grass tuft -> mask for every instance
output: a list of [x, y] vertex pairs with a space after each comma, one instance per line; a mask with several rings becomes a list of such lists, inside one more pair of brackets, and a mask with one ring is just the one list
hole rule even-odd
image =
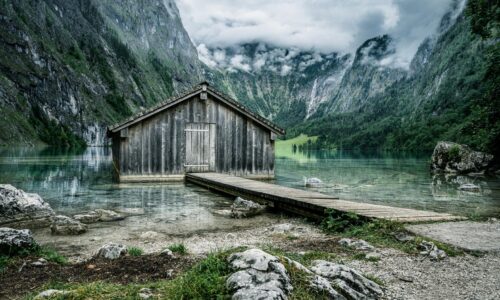
[[132, 256], [141, 256], [143, 253], [144, 252], [142, 248], [136, 247], [135, 247], [132, 246], [127, 248], [127, 253]]
[[184, 255], [188, 253], [187, 249], [184, 244], [174, 244], [168, 247], [173, 253], [175, 253], [179, 254]]

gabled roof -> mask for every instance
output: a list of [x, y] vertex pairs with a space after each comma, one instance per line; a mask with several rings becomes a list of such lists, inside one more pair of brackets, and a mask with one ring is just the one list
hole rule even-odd
[[264, 127], [276, 133], [281, 135], [285, 134], [285, 130], [279, 127], [270, 121], [254, 113], [230, 97], [209, 86], [209, 85], [205, 80], [190, 90], [178, 96], [170, 98], [150, 108], [146, 109], [127, 119], [121, 122], [108, 127], [108, 133], [114, 133], [150, 117], [160, 112], [176, 105], [182, 102], [192, 98], [192, 97], [205, 91], [215, 99], [218, 100]]

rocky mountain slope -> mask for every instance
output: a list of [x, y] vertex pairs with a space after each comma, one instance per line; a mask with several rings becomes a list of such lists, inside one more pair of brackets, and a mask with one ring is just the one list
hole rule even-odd
[[152, 105], [204, 79], [260, 114], [287, 128], [289, 137], [302, 133], [319, 135], [318, 147], [329, 145], [358, 148], [372, 147], [429, 149], [437, 139], [446, 139], [469, 144], [483, 150], [494, 150], [498, 142], [498, 109], [494, 101], [498, 92], [498, 29], [498, 22], [497, 5], [470, 0], [468, 6], [486, 6], [469, 10], [477, 13], [464, 14], [465, 0], [457, 0], [442, 20], [441, 26], [424, 41], [409, 66], [394, 64], [395, 42], [388, 34], [368, 39], [352, 54], [322, 53], [291, 48], [287, 49], [261, 43], [249, 43], [226, 48], [208, 48], [204, 45], [194, 46], [183, 26], [174, 0], [136, 1], [59, 0], [17, 1], [0, 0], [0, 129], [0, 144], [22, 144], [42, 142], [55, 145], [104, 144], [105, 127], [141, 109]]
[[34, 143], [41, 142], [60, 146], [105, 143], [105, 125], [116, 121], [145, 106], [149, 106], [198, 81], [201, 69], [196, 50], [182, 25], [174, 0], [142, 1], [122, 0], [118, 1], [46, 0], [37, 1], [23, 0], [16, 1], [0, 0], [0, 115], [0, 144]]

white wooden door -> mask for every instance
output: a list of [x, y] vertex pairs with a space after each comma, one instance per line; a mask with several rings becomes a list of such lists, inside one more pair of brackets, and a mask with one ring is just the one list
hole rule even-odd
[[215, 124], [201, 123], [187, 123], [185, 129], [186, 145], [185, 154], [186, 154], [184, 167], [186, 172], [205, 172], [214, 171], [215, 165]]

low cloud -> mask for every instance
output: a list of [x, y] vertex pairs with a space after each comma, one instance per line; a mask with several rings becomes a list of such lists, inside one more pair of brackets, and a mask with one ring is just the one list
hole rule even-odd
[[[279, 47], [289, 48], [294, 47], [303, 50], [311, 50], [323, 53], [337, 52], [344, 53], [353, 53], [366, 39], [387, 33], [393, 37], [396, 48], [396, 57], [392, 59], [402, 65], [408, 64], [422, 41], [436, 31], [443, 15], [451, 8], [453, 1], [463, 2], [463, 0], [354, 0], [350, 1], [338, 0], [273, 0], [249, 0], [245, 1], [215, 0], [208, 2], [200, 0], [177, 0], [183, 22], [193, 41], [198, 45], [204, 44], [207, 48], [219, 48], [230, 47], [250, 42], [260, 42]], [[246, 66], [244, 61], [236, 59], [233, 66], [239, 68], [258, 67], [258, 61], [254, 61], [254, 66]], [[197, 47], [202, 57], [204, 49]]]

